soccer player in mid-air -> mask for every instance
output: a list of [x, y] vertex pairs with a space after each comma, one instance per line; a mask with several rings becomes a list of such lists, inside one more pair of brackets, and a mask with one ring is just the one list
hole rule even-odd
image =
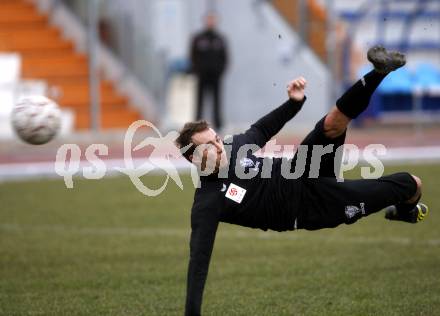
[[[413, 223], [423, 220], [428, 211], [427, 206], [419, 202], [421, 195], [421, 179], [404, 171], [375, 179], [366, 179], [338, 181], [335, 167], [340, 163], [340, 157], [333, 152], [322, 156], [318, 177], [308, 178], [311, 165], [312, 150], [307, 151], [305, 172], [298, 179], [289, 179], [282, 176], [283, 158], [273, 158], [270, 177], [262, 177], [264, 158], [254, 156], [254, 150], [239, 150], [242, 145], [256, 144], [261, 148], [291, 119], [298, 113], [305, 101], [306, 80], [301, 77], [290, 82], [287, 88], [289, 99], [282, 105], [256, 122], [244, 134], [233, 135], [230, 154], [227, 158], [224, 143], [212, 128], [204, 121], [186, 123], [175, 143], [181, 148], [188, 146], [183, 155], [202, 170], [209, 164], [210, 157], [214, 157], [214, 172], [210, 175], [201, 177], [200, 187], [196, 190], [191, 215], [190, 258], [187, 283], [186, 315], [200, 315], [203, 292], [216, 233], [219, 221], [264, 230], [286, 231], [298, 229], [312, 230], [335, 227], [343, 223], [351, 224], [364, 217], [386, 208], [385, 218], [392, 220], [397, 220]], [[344, 144], [348, 124], [367, 108], [371, 95], [388, 73], [405, 65], [405, 56], [397, 52], [390, 52], [378, 45], [368, 50], [368, 59], [375, 68], [358, 81], [337, 100], [336, 104], [305, 138], [301, 144], [311, 147], [315, 145], [325, 146], [333, 144], [335, 148]], [[255, 172], [255, 177], [243, 179], [234, 172], [240, 165], [248, 172]], [[298, 152], [291, 162], [293, 171], [299, 156]], [[218, 177], [219, 173], [226, 171], [227, 177]], [[204, 151], [195, 150], [203, 144]]]

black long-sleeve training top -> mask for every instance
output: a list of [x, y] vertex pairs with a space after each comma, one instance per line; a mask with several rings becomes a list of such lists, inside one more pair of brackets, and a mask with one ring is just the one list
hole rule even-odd
[[[302, 101], [289, 100], [256, 122], [244, 134], [233, 135], [229, 163], [228, 178], [220, 178], [214, 175], [201, 177], [201, 186], [196, 190], [191, 213], [191, 219], [190, 258], [187, 281], [187, 294], [185, 315], [200, 315], [203, 292], [217, 229], [219, 221], [264, 230], [270, 229], [277, 231], [293, 230], [296, 216], [295, 201], [299, 201], [300, 183], [292, 180], [288, 186], [282, 184], [285, 180], [281, 175], [281, 158], [271, 159], [272, 165], [270, 177], [262, 176], [263, 168], [263, 160], [267, 164], [267, 158], [257, 157], [253, 155], [255, 149], [240, 150], [241, 145], [254, 144], [261, 148], [292, 118], [297, 114], [305, 101], [305, 97]], [[247, 174], [254, 176], [249, 179], [243, 179], [236, 174], [236, 164]]]
[[228, 52], [226, 40], [222, 35], [215, 30], [205, 30], [195, 35], [192, 40], [190, 54], [192, 71], [199, 76], [203, 78], [215, 78], [220, 76], [224, 72], [227, 67], [228, 61]]

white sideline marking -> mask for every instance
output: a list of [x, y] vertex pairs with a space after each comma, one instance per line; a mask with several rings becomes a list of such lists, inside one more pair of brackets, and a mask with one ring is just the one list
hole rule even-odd
[[[4, 182], [10, 180], [21, 180], [45, 178], [61, 178], [55, 173], [54, 166], [54, 162], [31, 162], [27, 163], [12, 163], [0, 164], [0, 182]], [[422, 164], [431, 162], [436, 163], [440, 162], [440, 146], [427, 146], [423, 147], [413, 147], [387, 148], [387, 155], [379, 157], [384, 164]], [[124, 159], [106, 159], [105, 162], [107, 170], [106, 176], [122, 175], [114, 167], [125, 167]], [[181, 172], [190, 172], [191, 165], [183, 158], [172, 161], [177, 169]], [[167, 159], [163, 159], [157, 158], [154, 165], [159, 166], [150, 173], [159, 173], [163, 170], [162, 166], [166, 166]], [[138, 167], [146, 160], [142, 158], [133, 158], [133, 164]], [[86, 161], [81, 161], [80, 166], [81, 171], [83, 167], [91, 165]], [[361, 157], [360, 163], [366, 163]], [[78, 172], [78, 176], [82, 175]]]
[[[281, 233], [256, 231], [252, 230], [246, 231], [223, 231], [219, 230], [219, 237], [223, 239], [256, 239], [301, 240], [307, 241], [316, 240], [321, 242], [334, 243], [358, 243], [363, 244], [390, 243], [402, 245], [419, 245], [440, 246], [440, 239], [413, 239], [406, 237], [368, 237], [366, 236], [352, 237], [343, 236], [337, 237], [324, 236], [318, 233], [314, 235], [309, 233], [305, 235], [294, 231]], [[139, 228], [117, 227], [77, 227], [58, 225], [27, 225], [7, 224], [0, 224], [0, 231], [7, 233], [14, 233], [39, 232], [58, 233], [72, 235], [83, 235], [100, 236], [117, 235], [140, 236], [167, 236], [183, 238], [189, 238], [190, 234], [190, 229], [168, 228]]]
[[[16, 163], [0, 164], [0, 182], [4, 182], [10, 180], [21, 180], [45, 178], [57, 178], [62, 179], [55, 171], [55, 162], [30, 162], [26, 163]], [[107, 159], [104, 160], [106, 167], [106, 176], [112, 176], [123, 175], [114, 168], [118, 167], [124, 168], [125, 164], [123, 159]], [[174, 165], [178, 171], [190, 171], [191, 164], [184, 159], [179, 159], [177, 160], [173, 160]], [[156, 158], [154, 161], [158, 167], [150, 172], [153, 174], [157, 174], [167, 169], [168, 164], [164, 163], [169, 161], [165, 159]], [[147, 160], [134, 157], [132, 160], [134, 165], [139, 166]], [[84, 167], [89, 167], [90, 165], [87, 161], [83, 160], [80, 162], [79, 169], [82, 171]], [[83, 173], [78, 173], [76, 176], [80, 177]], [[142, 167], [137, 170], [142, 170]]]

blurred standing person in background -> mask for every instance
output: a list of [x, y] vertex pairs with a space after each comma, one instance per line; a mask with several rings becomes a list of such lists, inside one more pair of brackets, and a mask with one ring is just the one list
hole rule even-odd
[[205, 96], [209, 91], [213, 99], [213, 112], [214, 126], [218, 129], [222, 128], [221, 107], [221, 80], [228, 63], [228, 57], [227, 44], [225, 38], [216, 30], [217, 20], [217, 16], [211, 12], [205, 16], [205, 28], [194, 36], [191, 43], [191, 50], [190, 54], [192, 71], [198, 78], [197, 107], [196, 120], [202, 119], [203, 104]]

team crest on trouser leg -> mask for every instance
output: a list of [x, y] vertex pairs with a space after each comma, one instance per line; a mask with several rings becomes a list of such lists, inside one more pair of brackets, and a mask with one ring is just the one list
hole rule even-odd
[[347, 205], [345, 208], [345, 214], [347, 219], [349, 223], [353, 223], [354, 222], [365, 214], [365, 203], [360, 203], [360, 205], [359, 207], [354, 205]]

